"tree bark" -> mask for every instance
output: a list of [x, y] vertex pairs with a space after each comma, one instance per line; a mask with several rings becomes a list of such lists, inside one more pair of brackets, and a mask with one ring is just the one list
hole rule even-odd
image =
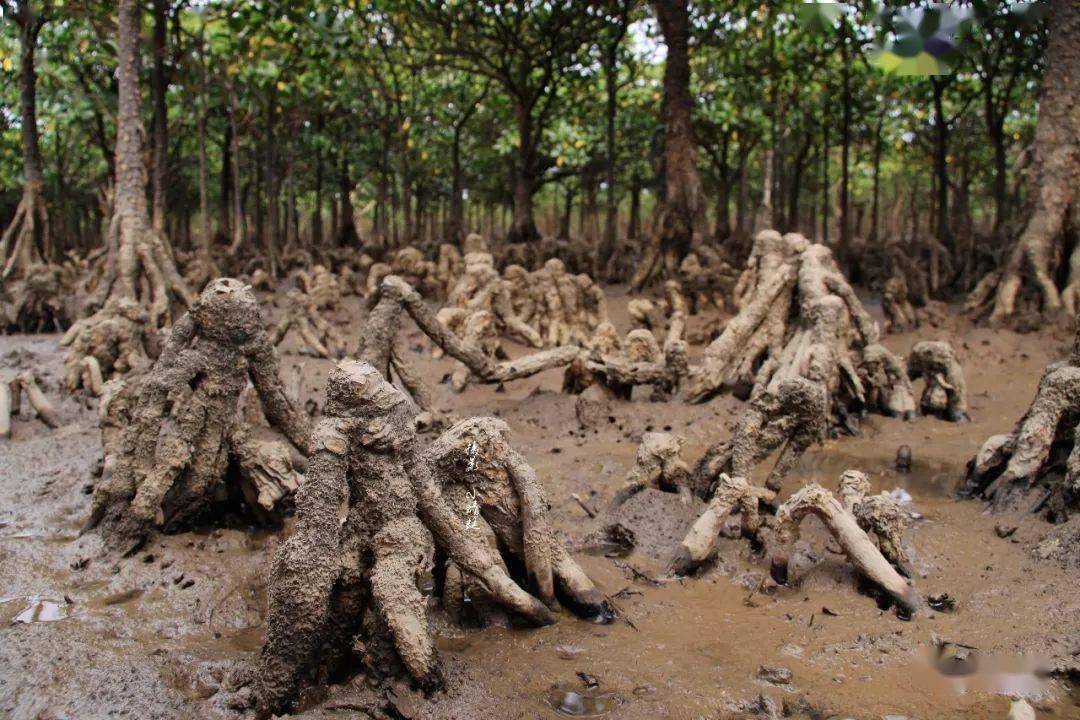
[[[341, 163], [339, 175], [339, 188], [340, 198], [338, 228], [338, 242], [339, 246], [355, 247], [359, 246], [359, 238], [355, 224], [355, 215], [351, 197], [353, 184], [350, 173], [348, 155], [343, 150], [341, 158]], [[385, 214], [385, 198], [381, 208]], [[380, 185], [380, 193], [384, 191]], [[382, 229], [385, 234], [385, 224]], [[385, 223], [385, 217], [381, 221]]]
[[635, 240], [639, 238], [641, 233], [641, 197], [642, 183], [640, 175], [635, 168], [631, 178], [631, 198], [630, 215], [627, 235], [629, 239]]
[[1034, 158], [1030, 174], [1032, 211], [1008, 261], [995, 297], [991, 321], [1001, 321], [1015, 314], [1017, 296], [1025, 280], [1032, 283], [1039, 296], [1042, 312], [1053, 314], [1065, 309], [1069, 315], [1075, 315], [1080, 294], [1080, 254], [1075, 249], [1069, 259], [1068, 276], [1064, 290], [1059, 292], [1054, 280], [1060, 256], [1064, 253], [1069, 221], [1075, 230], [1080, 216], [1080, 196], [1076, 189], [1080, 181], [1080, 116], [1076, 99], [1080, 93], [1080, 6], [1074, 0], [1051, 0], [1050, 31], [1045, 72], [1040, 93], [1039, 114], [1033, 147]]
[[155, 232], [164, 233], [166, 228], [168, 169], [168, 132], [166, 95], [168, 87], [167, 71], [165, 65], [167, 49], [167, 32], [169, 0], [153, 0], [152, 6], [153, 12], [152, 54], [153, 58], [151, 73], [152, 115], [152, 226]]
[[513, 219], [507, 235], [507, 241], [511, 243], [526, 243], [539, 240], [540, 235], [535, 222], [533, 203], [537, 165], [535, 129], [530, 109], [519, 100], [515, 105], [515, 115], [519, 137], [519, 143], [517, 157], [514, 167], [513, 190]]
[[689, 43], [691, 27], [688, 0], [654, 0], [653, 5], [667, 48], [663, 82], [664, 158], [664, 191], [655, 232], [663, 253], [681, 260], [689, 251], [693, 237], [694, 225], [701, 208], [701, 185], [696, 164], [696, 148], [692, 124], [693, 100], [690, 93]]
[[23, 196], [11, 222], [0, 237], [0, 278], [8, 278], [17, 268], [24, 272], [32, 263], [40, 262], [42, 251], [49, 253], [51, 244], [49, 218], [44, 199], [44, 172], [37, 125], [36, 104], [37, 80], [35, 58], [37, 39], [46, 19], [36, 11], [32, 2], [26, 0], [18, 6], [18, 11], [14, 19], [19, 30], [20, 57], [19, 99], [24, 171], [24, 185]]
[[943, 98], [947, 81], [931, 76], [933, 95], [935, 142], [934, 151], [934, 164], [936, 211], [936, 233], [938, 241], [948, 244], [949, 233], [948, 172], [948, 123], [944, 115]]
[[839, 256], [842, 264], [847, 265], [849, 261], [848, 253], [851, 239], [850, 208], [850, 167], [852, 96], [850, 79], [851, 65], [848, 24], [846, 19], [842, 18], [840, 25], [843, 66], [842, 82], [843, 108], [841, 134], [842, 151], [841, 156], [840, 218], [839, 239]]
[[206, 137], [206, 100], [205, 96], [206, 84], [205, 49], [202, 36], [200, 35], [198, 52], [200, 77], [197, 98], [198, 155], [200, 222], [200, 234], [198, 251], [209, 268], [213, 261], [211, 252], [212, 238], [210, 219]]

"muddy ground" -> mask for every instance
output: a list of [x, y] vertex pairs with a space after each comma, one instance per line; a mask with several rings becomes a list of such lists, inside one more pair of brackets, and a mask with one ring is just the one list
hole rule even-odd
[[[555, 718], [561, 713], [618, 718], [730, 718], [775, 713], [795, 717], [948, 719], [1007, 718], [1010, 694], [1025, 694], [1042, 718], [1080, 718], [1080, 700], [1066, 676], [1080, 668], [1080, 586], [1062, 551], [1078, 529], [1056, 528], [1031, 517], [987, 515], [981, 503], [957, 500], [951, 495], [969, 457], [988, 435], [1008, 430], [1028, 405], [1045, 364], [1063, 355], [1069, 339], [1061, 331], [1027, 335], [977, 328], [955, 318], [950, 328], [889, 336], [885, 344], [904, 355], [918, 339], [946, 338], [958, 349], [967, 376], [973, 422], [959, 426], [924, 417], [912, 423], [878, 417], [867, 419], [862, 437], [831, 440], [807, 454], [785, 492], [810, 479], [832, 488], [844, 468], [864, 469], [880, 489], [905, 488], [913, 498], [909, 508], [923, 515], [907, 535], [921, 594], [947, 594], [957, 602], [953, 612], [926, 612], [906, 623], [862, 593], [815, 519], [801, 555], [802, 584], [770, 594], [755, 592], [768, 568], [741, 540], [722, 540], [719, 562], [696, 579], [657, 585], [646, 579], [659, 571], [669, 538], [678, 538], [693, 515], [672, 496], [652, 492], [635, 499], [644, 546], [628, 557], [609, 557], [583, 540], [600, 526], [570, 497], [573, 492], [602, 508], [631, 468], [638, 438], [648, 430], [669, 430], [686, 437], [686, 458], [694, 461], [709, 444], [728, 435], [741, 403], [727, 396], [699, 406], [639, 400], [615, 404], [610, 421], [594, 431], [578, 431], [573, 398], [560, 394], [561, 373], [553, 371], [504, 388], [471, 387], [459, 396], [439, 384], [435, 392], [443, 409], [461, 415], [499, 415], [511, 425], [515, 441], [545, 482], [554, 520], [588, 572], [618, 602], [628, 621], [597, 627], [564, 614], [557, 626], [536, 630], [466, 630], [447, 628], [435, 609], [432, 615], [448, 677], [448, 690], [427, 700], [403, 689], [392, 698], [399, 716], [411, 718]], [[287, 532], [248, 527], [236, 518], [204, 531], [156, 538], [129, 560], [103, 557], [97, 537], [76, 535], [87, 514], [100, 446], [93, 403], [59, 395], [62, 359], [55, 336], [0, 337], [0, 376], [27, 365], [41, 374], [67, 425], [53, 432], [25, 414], [15, 422], [13, 439], [0, 442], [0, 718], [239, 718], [228, 706], [230, 677], [256, 658], [263, 638], [269, 560]], [[305, 698], [303, 717], [359, 717], [359, 698], [370, 694], [360, 674]], [[332, 363], [291, 354], [285, 346], [283, 373], [304, 362], [304, 395], [321, 403], [323, 378]], [[432, 360], [420, 335], [414, 332], [413, 354], [433, 386], [454, 366], [451, 360]], [[901, 444], [911, 445], [915, 465], [906, 476], [891, 467]], [[626, 331], [625, 293], [615, 288], [611, 300], [617, 323]], [[360, 305], [354, 301], [339, 318], [355, 331]], [[939, 639], [952, 643], [937, 660], [931, 652]], [[591, 691], [579, 673], [599, 684]]]

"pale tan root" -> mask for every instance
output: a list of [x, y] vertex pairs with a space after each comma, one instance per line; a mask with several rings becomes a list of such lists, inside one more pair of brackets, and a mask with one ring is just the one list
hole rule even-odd
[[759, 501], [771, 502], [776, 496], [773, 491], [751, 485], [743, 478], [722, 474], [717, 483], [712, 499], [678, 546], [667, 566], [667, 573], [673, 575], [685, 575], [691, 573], [714, 554], [717, 538], [724, 522], [732, 512], [741, 513], [743, 535], [755, 539], [762, 523], [758, 511]]
[[614, 496], [607, 510], [610, 514], [633, 496], [647, 488], [655, 488], [680, 494], [687, 502], [690, 498], [690, 469], [681, 456], [682, 445], [683, 441], [681, 437], [665, 433], [645, 433], [638, 447], [634, 466], [628, 474], [623, 486]]
[[1047, 507], [1054, 515], [1067, 516], [1080, 499], [1080, 452], [1074, 438], [1080, 413], [1080, 331], [1078, 331], [1071, 356], [1067, 360], [1049, 365], [1044, 372], [1032, 403], [1009, 434], [991, 436], [969, 463], [963, 493], [970, 495], [978, 495], [992, 501], [996, 509], [1001, 510], [1022, 502], [1032, 513]]
[[776, 544], [771, 550], [773, 579], [784, 585], [790, 581], [788, 568], [792, 546], [799, 539], [801, 521], [808, 515], [819, 517], [858, 573], [886, 591], [904, 611], [913, 614], [917, 609], [919, 602], [916, 592], [884, 557], [852, 514], [846, 510], [830, 492], [814, 482], [805, 486], [781, 505], [776, 514]]
[[923, 414], [933, 414], [954, 422], [960, 422], [969, 420], [967, 412], [967, 395], [966, 384], [962, 369], [951, 346], [945, 341], [921, 341], [914, 346], [907, 360], [907, 372], [909, 379], [913, 381], [921, 377], [926, 381], [920, 404]]
[[82, 365], [81, 382], [82, 386], [87, 389], [96, 397], [100, 397], [103, 390], [104, 380], [100, 364], [95, 356], [90, 355], [83, 358], [80, 364]]
[[502, 421], [492, 418], [473, 418], [456, 424], [441, 435], [425, 454], [446, 500], [458, 515], [462, 524], [469, 526], [471, 513], [479, 512], [479, 522], [489, 529], [503, 551], [519, 558], [524, 564], [531, 588], [550, 606], [555, 606], [556, 594], [579, 615], [593, 619], [611, 620], [611, 611], [601, 594], [559, 541], [548, 517], [548, 508], [544, 490], [534, 470], [509, 443], [509, 427]]
[[34, 375], [27, 370], [16, 375], [15, 381], [26, 394], [28, 401], [39, 417], [47, 426], [54, 429], [60, 427], [62, 423], [55, 408], [38, 386]]
[[5, 439], [10, 438], [11, 434], [12, 400], [11, 389], [8, 383], [4, 382], [0, 382], [0, 437]]

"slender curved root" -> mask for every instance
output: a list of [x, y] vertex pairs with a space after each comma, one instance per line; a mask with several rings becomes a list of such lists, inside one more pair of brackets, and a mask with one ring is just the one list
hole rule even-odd
[[799, 537], [801, 521], [808, 515], [815, 515], [821, 520], [857, 571], [863, 576], [885, 590], [906, 613], [915, 614], [919, 603], [918, 595], [881, 553], [853, 515], [827, 490], [814, 482], [805, 486], [779, 507], [776, 516], [776, 544], [771, 551], [773, 579], [782, 584], [788, 584], [791, 549]]

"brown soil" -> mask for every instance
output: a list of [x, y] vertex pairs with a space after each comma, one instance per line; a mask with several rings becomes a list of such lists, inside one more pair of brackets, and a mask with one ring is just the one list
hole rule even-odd
[[[799, 587], [755, 593], [769, 566], [741, 540], [721, 540], [720, 561], [698, 578], [656, 585], [643, 578], [661, 571], [666, 543], [693, 519], [674, 496], [647, 490], [621, 510], [637, 514], [640, 548], [628, 557], [609, 557], [583, 544], [606, 520], [587, 518], [571, 492], [600, 508], [624, 482], [642, 432], [670, 431], [686, 437], [684, 456], [691, 461], [730, 432], [741, 403], [727, 396], [702, 405], [648, 402], [646, 387], [634, 402], [613, 401], [611, 421], [586, 432], [578, 430], [573, 397], [561, 394], [561, 373], [555, 370], [505, 387], [472, 386], [458, 396], [437, 381], [455, 369], [450, 359], [433, 360], [416, 330], [407, 344], [440, 409], [458, 416], [497, 415], [511, 425], [513, 441], [539, 473], [552, 506], [551, 518], [576, 548], [578, 561], [632, 622], [597, 627], [563, 613], [557, 626], [534, 630], [459, 630], [433, 614], [449, 688], [429, 700], [400, 691], [395, 700], [399, 716], [414, 718], [556, 718], [557, 710], [620, 718], [729, 718], [784, 708], [794, 717], [1006, 718], [1010, 693], [1026, 692], [1041, 718], [1080, 718], [1080, 702], [1066, 675], [1080, 670], [1080, 602], [1074, 569], [1038, 557], [1062, 531], [1032, 517], [987, 515], [982, 504], [952, 498], [967, 460], [989, 434], [1008, 431], [1028, 405], [1046, 363], [1065, 355], [1070, 339], [1063, 334], [1017, 335], [958, 323], [954, 329], [887, 336], [885, 345], [903, 355], [921, 338], [951, 341], [967, 374], [971, 423], [955, 424], [924, 417], [912, 423], [872, 415], [863, 423], [863, 437], [832, 440], [809, 451], [785, 486], [785, 495], [809, 479], [833, 489], [845, 468], [865, 470], [877, 489], [907, 488], [922, 518], [907, 533], [921, 594], [948, 594], [957, 601], [954, 612], [925, 612], [905, 623], [859, 592], [851, 572], [817, 521], [806, 521]], [[0, 376], [32, 366], [67, 425], [53, 431], [25, 413], [0, 445], [0, 718], [197, 718], [238, 717], [226, 707], [228, 676], [256, 659], [264, 631], [266, 578], [274, 551], [287, 532], [250, 528], [231, 518], [223, 528], [156, 538], [131, 559], [103, 560], [97, 536], [75, 537], [88, 512], [100, 447], [95, 408], [59, 391], [64, 369], [57, 336], [0, 337]], [[359, 676], [308, 696], [303, 717], [356, 717], [354, 699], [366, 683]], [[334, 361], [291, 356], [288, 340], [281, 348], [283, 378], [304, 362], [303, 394], [321, 403], [325, 378]], [[948, 677], [963, 663], [930, 662], [935, 638], [978, 649], [980, 672]], [[616, 289], [609, 297], [615, 324], [627, 331], [626, 293]], [[902, 444], [910, 445], [914, 460], [910, 475], [893, 470], [893, 458]], [[1060, 673], [1042, 680], [1024, 671], [1019, 658]], [[340, 315], [358, 327], [359, 301], [350, 297]], [[1016, 673], [988, 673], [995, 658]], [[997, 525], [1019, 527], [1006, 539], [994, 531]], [[599, 682], [590, 691], [578, 672]]]

